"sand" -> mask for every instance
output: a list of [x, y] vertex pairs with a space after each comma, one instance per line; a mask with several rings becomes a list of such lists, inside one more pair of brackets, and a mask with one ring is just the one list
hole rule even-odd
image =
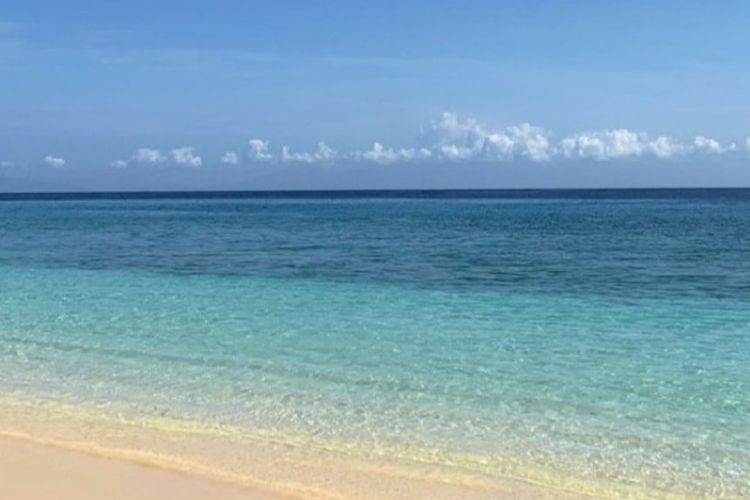
[[331, 448], [330, 444], [295, 440], [272, 434], [238, 434], [235, 429], [206, 427], [202, 424], [161, 419], [130, 418], [107, 407], [106, 412], [69, 405], [30, 403], [0, 398], [0, 500], [63, 500], [238, 499], [297, 498], [327, 500], [352, 499], [408, 500], [423, 499], [503, 499], [538, 500], [594, 498], [583, 493], [580, 483], [568, 483], [556, 488], [512, 478], [481, 474], [461, 466], [449, 467], [435, 465], [429, 459], [384, 459], [372, 451], [369, 456]]
[[9, 438], [0, 438], [0, 498], [10, 500], [160, 500], [169, 499], [192, 500], [207, 499], [240, 500], [271, 499], [280, 497], [203, 477], [176, 472], [42, 445]]

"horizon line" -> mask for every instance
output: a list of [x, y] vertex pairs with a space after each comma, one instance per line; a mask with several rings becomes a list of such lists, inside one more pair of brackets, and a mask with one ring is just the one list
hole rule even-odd
[[694, 186], [678, 187], [670, 186], [665, 187], [556, 187], [524, 188], [520, 187], [504, 188], [362, 188], [351, 189], [343, 188], [319, 189], [277, 189], [199, 190], [160, 189], [152, 190], [102, 190], [80, 191], [0, 191], [0, 200], [19, 199], [26, 197], [42, 198], [67, 197], [101, 197], [123, 195], [141, 195], [149, 197], [184, 195], [204, 195], [208, 197], [212, 195], [227, 196], [248, 194], [269, 195], [300, 194], [342, 194], [349, 193], [353, 194], [392, 193], [436, 193], [503, 192], [507, 193], [554, 192], [584, 192], [607, 191], [613, 192], [698, 191], [743, 191], [750, 190], [750, 186], [700, 187]]

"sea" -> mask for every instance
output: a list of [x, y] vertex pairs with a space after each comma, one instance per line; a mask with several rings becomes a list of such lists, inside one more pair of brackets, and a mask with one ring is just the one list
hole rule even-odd
[[18, 399], [103, 408], [116, 404], [138, 415], [206, 422], [234, 429], [258, 429], [316, 438], [308, 442], [346, 443], [346, 454], [377, 449], [407, 461], [412, 450], [433, 450], [419, 460], [501, 476], [509, 471], [526, 481], [610, 485], [604, 496], [630, 498], [750, 498], [750, 189], [526, 190], [0, 194], [0, 394]]

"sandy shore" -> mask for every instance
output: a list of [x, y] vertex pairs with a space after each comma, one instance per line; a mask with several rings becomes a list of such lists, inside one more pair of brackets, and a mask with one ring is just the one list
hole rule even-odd
[[570, 483], [554, 488], [507, 477], [483, 474], [460, 465], [444, 466], [434, 464], [429, 456], [408, 459], [380, 457], [373, 449], [367, 457], [359, 450], [334, 449], [326, 442], [310, 442], [272, 434], [244, 434], [233, 428], [217, 428], [194, 422], [151, 418], [128, 417], [109, 408], [103, 411], [56, 403], [34, 403], [5, 399], [0, 406], [0, 499], [46, 500], [51, 499], [71, 500], [230, 499], [298, 498], [328, 500], [351, 499], [503, 499], [538, 500], [595, 498], [582, 493], [581, 483]]
[[[178, 499], [183, 500], [261, 500], [303, 498], [307, 496], [284, 496], [249, 488], [199, 475], [179, 472], [129, 461], [110, 458], [9, 437], [0, 437], [0, 498], [26, 500], [154, 500]], [[533, 491], [511, 487], [503, 492], [496, 490], [494, 498], [521, 499], [532, 499], [575, 498], [569, 494]], [[424, 491], [418, 492], [414, 498], [454, 498], [455, 491], [446, 491], [440, 488], [432, 490], [426, 497]], [[365, 494], [351, 498], [370, 498]], [[375, 493], [374, 498], [381, 497]]]
[[0, 498], [24, 500], [162, 500], [166, 499], [197, 500], [211, 499], [222, 500], [265, 500], [280, 497], [203, 477], [175, 472], [123, 461], [115, 460], [8, 438], [0, 438]]

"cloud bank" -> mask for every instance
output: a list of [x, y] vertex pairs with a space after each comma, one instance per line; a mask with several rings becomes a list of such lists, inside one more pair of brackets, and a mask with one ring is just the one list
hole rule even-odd
[[[435, 162], [494, 162], [525, 161], [537, 163], [580, 160], [603, 161], [645, 157], [662, 160], [693, 155], [725, 155], [739, 152], [735, 142], [723, 143], [716, 139], [703, 135], [698, 135], [688, 142], [680, 142], [667, 135], [651, 135], [645, 132], [621, 128], [586, 131], [560, 136], [542, 127], [527, 122], [498, 129], [487, 128], [472, 118], [461, 118], [456, 113], [446, 112], [421, 130], [416, 144], [408, 147], [387, 146], [380, 141], [374, 141], [369, 149], [339, 152], [321, 140], [313, 151], [295, 151], [287, 144], [273, 149], [269, 140], [256, 137], [248, 139], [245, 152], [227, 151], [217, 159], [223, 165], [238, 165], [242, 163], [293, 164], [332, 164], [336, 162], [357, 162], [383, 164], [415, 162], [429, 160]], [[173, 149], [166, 155], [159, 150], [145, 147], [134, 152], [131, 158], [136, 163], [144, 165], [160, 165], [170, 162], [175, 165], [200, 168], [204, 161], [189, 145]], [[63, 166], [65, 160], [48, 157], [47, 164]], [[111, 165], [125, 168], [126, 162], [119, 160]], [[750, 153], [750, 136], [744, 142]]]
[[[652, 136], [647, 133], [620, 128], [576, 133], [556, 139], [554, 134], [541, 127], [527, 123], [511, 126], [499, 130], [487, 129], [471, 118], [461, 119], [457, 114], [446, 112], [422, 131], [417, 146], [394, 148], [375, 141], [370, 149], [338, 153], [320, 141], [317, 151], [293, 153], [288, 146], [282, 146], [278, 155], [269, 148], [269, 141], [254, 139], [250, 141], [251, 150], [249, 156], [251, 160], [308, 163], [329, 162], [336, 159], [380, 163], [410, 162], [429, 159], [443, 162], [478, 161], [500, 162], [515, 160], [527, 160], [533, 162], [561, 161], [579, 159], [602, 161], [627, 158], [650, 157], [663, 160], [695, 154], [720, 155], [737, 151], [736, 143], [724, 145], [715, 139], [700, 135], [688, 143], [681, 143], [668, 136], [662, 135]], [[746, 144], [750, 151], [750, 137]]]

